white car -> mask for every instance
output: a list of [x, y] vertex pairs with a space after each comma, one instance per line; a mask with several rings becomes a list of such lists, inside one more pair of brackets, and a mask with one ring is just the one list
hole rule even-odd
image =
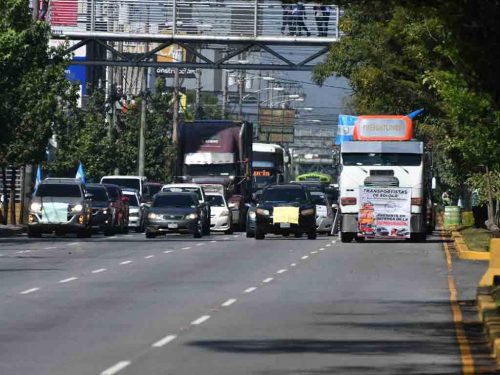
[[311, 196], [313, 199], [316, 206], [316, 217], [317, 233], [326, 233], [330, 235], [334, 219], [332, 208], [325, 193], [317, 191], [312, 191]]
[[230, 209], [227, 202], [225, 198], [222, 194], [214, 193], [207, 193], [207, 199], [210, 205], [211, 211], [211, 231], [222, 231], [227, 234], [231, 234], [233, 232], [232, 219], [232, 215], [230, 215]]
[[129, 210], [129, 225], [128, 223], [129, 228], [134, 228], [137, 233], [143, 232], [144, 228], [143, 208], [141, 206], [140, 202], [140, 198], [137, 190], [129, 190], [123, 189], [122, 191], [124, 195], [128, 198]]

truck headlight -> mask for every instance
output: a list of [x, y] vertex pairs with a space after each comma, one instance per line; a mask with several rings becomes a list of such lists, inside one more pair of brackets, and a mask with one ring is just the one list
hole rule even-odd
[[270, 215], [270, 211], [266, 209], [258, 208], [256, 211], [257, 214], [261, 215], [268, 216]]
[[154, 219], [152, 220], [159, 218], [157, 217], [159, 216], [154, 213], [149, 213], [148, 215], [148, 219]]
[[41, 203], [37, 202], [33, 202], [30, 207], [31, 211], [38, 212], [40, 212], [42, 208]]
[[306, 216], [313, 215], [315, 214], [315, 210], [312, 208], [308, 209], [306, 209], [301, 211], [301, 215]]
[[81, 212], [83, 210], [83, 206], [81, 204], [77, 204], [73, 206], [71, 210], [74, 212]]
[[198, 214], [194, 213], [190, 213], [192, 214], [186, 215], [186, 219], [190, 220], [194, 220], [198, 219]]

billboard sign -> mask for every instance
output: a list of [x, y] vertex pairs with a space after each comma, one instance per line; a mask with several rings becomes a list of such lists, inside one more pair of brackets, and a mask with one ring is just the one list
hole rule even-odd
[[372, 187], [360, 186], [359, 191], [359, 195], [358, 230], [359, 235], [366, 237], [377, 238], [410, 238], [411, 200], [411, 188], [399, 187]]

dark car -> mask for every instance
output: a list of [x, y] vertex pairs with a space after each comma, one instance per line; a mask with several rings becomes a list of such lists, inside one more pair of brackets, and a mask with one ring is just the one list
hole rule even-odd
[[39, 237], [44, 233], [51, 233], [55, 231], [57, 234], [76, 233], [78, 237], [91, 237], [92, 205], [91, 196], [87, 192], [84, 184], [77, 179], [63, 178], [48, 178], [40, 183], [35, 192], [30, 207], [28, 218], [28, 237]]
[[106, 188], [107, 192], [112, 204], [111, 204], [113, 212], [113, 231], [123, 233], [128, 233], [129, 217], [129, 211], [128, 198], [123, 194], [122, 190], [118, 185], [110, 184], [101, 184]]
[[112, 203], [108, 195], [107, 190], [102, 184], [86, 184], [86, 188], [88, 193], [92, 194], [92, 227], [104, 232], [105, 235], [113, 235], [113, 222]]
[[182, 233], [191, 233], [196, 238], [202, 237], [202, 208], [195, 193], [179, 192], [175, 193], [169, 192], [161, 192], [156, 194], [151, 205], [147, 210], [146, 227], [146, 238], [153, 238], [161, 233], [165, 234], [169, 232]]
[[316, 239], [316, 207], [306, 187], [298, 184], [290, 184], [286, 185], [276, 185], [266, 188], [263, 192], [256, 210], [256, 219], [255, 238], [259, 240], [264, 238], [265, 234], [269, 233], [280, 234], [286, 236], [292, 233], [297, 237], [302, 236], [305, 232], [309, 239]]
[[144, 184], [145, 192], [143, 199], [145, 202], [150, 204], [152, 202], [155, 195], [156, 194], [161, 191], [162, 187], [164, 184], [156, 182], [147, 182]]

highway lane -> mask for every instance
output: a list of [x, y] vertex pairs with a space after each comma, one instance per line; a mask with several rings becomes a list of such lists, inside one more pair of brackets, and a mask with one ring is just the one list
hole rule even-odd
[[133, 234], [113, 238], [97, 237], [83, 241], [72, 238], [48, 238], [41, 241], [22, 238], [0, 241], [0, 267], [0, 374], [252, 374], [331, 373], [354, 374], [387, 373], [460, 373], [460, 354], [453, 327], [447, 282], [447, 267], [441, 244], [437, 241], [422, 244], [388, 243], [340, 244], [330, 237], [319, 237], [316, 241], [276, 238], [257, 241], [238, 233], [234, 236], [214, 235], [198, 240], [187, 237], [147, 240], [142, 235]]

